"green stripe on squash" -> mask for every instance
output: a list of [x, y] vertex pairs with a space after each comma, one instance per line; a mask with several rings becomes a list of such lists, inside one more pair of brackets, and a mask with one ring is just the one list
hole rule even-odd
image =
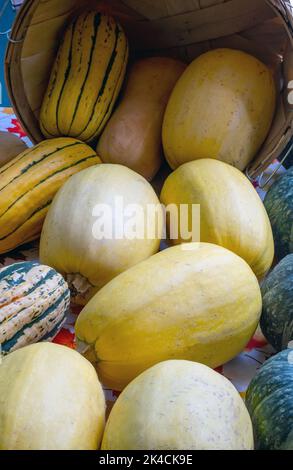
[[53, 67], [48, 87], [44, 97], [40, 115], [40, 127], [46, 137], [56, 136], [70, 136], [88, 142], [93, 140], [101, 131], [110, 115], [123, 82], [128, 58], [128, 47], [127, 40], [121, 27], [113, 18], [103, 13], [92, 11], [83, 13], [74, 20], [66, 30]]
[[57, 273], [54, 269], [36, 262], [20, 262], [4, 268], [0, 270], [0, 340], [2, 353], [6, 354], [26, 345], [52, 337], [57, 334], [65, 319], [66, 312], [69, 306], [70, 300], [70, 293], [67, 284], [61, 275]]
[[[93, 158], [96, 158], [96, 154], [87, 157], [76, 162], [72, 165], [69, 165], [58, 170], [46, 178], [42, 180], [36, 185], [35, 185], [33, 189], [23, 194], [11, 204], [8, 208], [6, 212], [13, 207], [16, 202], [17, 202], [23, 197], [40, 185], [47, 182], [50, 178], [52, 178], [57, 175], [57, 174], [67, 170], [76, 166], [77, 165], [86, 161]], [[22, 227], [25, 223], [39, 212], [50, 205], [52, 201], [52, 199], [48, 199], [50, 200], [44, 205], [33, 211], [23, 223], [18, 226], [12, 231], [6, 235], [0, 238], [0, 241], [4, 240], [8, 237], [10, 236]], [[0, 216], [0, 217], [5, 214], [5, 212]]]
[[59, 189], [72, 175], [90, 166], [101, 163], [100, 159], [89, 146], [82, 142], [72, 138], [58, 138], [44, 141], [32, 148], [25, 151], [1, 169], [0, 178], [0, 253], [6, 253], [27, 242], [36, 239], [40, 234], [43, 222], [52, 200]]

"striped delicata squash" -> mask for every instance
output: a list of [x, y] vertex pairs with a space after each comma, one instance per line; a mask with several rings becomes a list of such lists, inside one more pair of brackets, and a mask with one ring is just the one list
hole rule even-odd
[[120, 25], [111, 17], [103, 13], [88, 11], [77, 17], [69, 26], [66, 31], [52, 70], [48, 87], [44, 97], [40, 117], [41, 129], [45, 137], [64, 136], [72, 136], [84, 141], [91, 141], [101, 133], [110, 115], [124, 79], [128, 57], [128, 45], [126, 37]]
[[6, 354], [26, 345], [41, 340], [48, 340], [53, 338], [58, 332], [65, 318], [65, 314], [70, 302], [70, 293], [67, 284], [61, 275], [53, 269], [35, 262], [19, 262], [3, 268], [0, 271], [0, 342], [2, 353]]
[[83, 142], [70, 138], [58, 138], [44, 141], [32, 148], [27, 150], [16, 157], [0, 169], [0, 253], [5, 253], [24, 243], [36, 239], [40, 234], [44, 219], [52, 200], [56, 193], [69, 177], [77, 172], [90, 166], [102, 162], [93, 150]]

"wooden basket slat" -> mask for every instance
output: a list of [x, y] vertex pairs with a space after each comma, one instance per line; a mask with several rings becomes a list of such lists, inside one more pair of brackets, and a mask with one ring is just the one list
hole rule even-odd
[[[201, 0], [183, 0], [179, 2], [175, 0], [172, 1], [168, 0], [160, 0], [155, 2], [151, 0], [123, 0], [123, 3], [138, 12], [144, 17], [151, 20], [163, 18], [182, 13], [198, 10], [201, 8]], [[210, 0], [210, 4], [222, 3], [224, 0]]]
[[277, 113], [272, 127], [264, 145], [259, 154], [252, 163], [248, 170], [251, 177], [256, 177], [268, 164], [279, 156], [293, 137], [293, 105], [292, 100], [289, 100], [289, 93], [292, 91], [293, 87], [289, 86], [293, 79], [293, 51], [288, 42], [287, 49], [284, 54], [282, 66], [283, 88], [281, 96], [281, 101], [277, 108]]
[[216, 40], [210, 40], [210, 46], [212, 49], [220, 47], [228, 47], [238, 49], [253, 55], [266, 64], [271, 67], [274, 71], [279, 68], [282, 58], [279, 54], [264, 43], [262, 41], [256, 42], [252, 40], [244, 35], [240, 33], [232, 36], [220, 38]]
[[279, 106], [274, 122], [269, 135], [264, 145], [256, 158], [251, 165], [247, 168], [246, 174], [252, 179], [257, 178], [268, 165], [278, 158], [278, 157], [286, 147], [288, 143], [292, 140], [292, 117], [285, 120], [284, 109], [282, 106]]
[[48, 18], [63, 16], [67, 15], [71, 13], [76, 9], [79, 2], [76, 0], [72, 1], [72, 0], [40, 0], [39, 5], [32, 19], [31, 25], [39, 24], [41, 23], [46, 24]]
[[[189, 46], [184, 47], [164, 48], [155, 50], [156, 55], [170, 56], [184, 61], [189, 62], [200, 55], [212, 49], [219, 48], [233, 48], [238, 49], [253, 55], [271, 67], [277, 77], [280, 75], [280, 66], [282, 62], [282, 55], [280, 51], [284, 52], [284, 49], [287, 42], [287, 38], [283, 31], [283, 34], [279, 34], [279, 38], [282, 43], [282, 47], [276, 48], [272, 48], [268, 46], [262, 41], [256, 42], [248, 38], [241, 33], [216, 39], [193, 44]], [[155, 52], [146, 50], [143, 55], [147, 56]], [[141, 56], [141, 51], [139, 51], [139, 56]]]
[[40, 40], [44, 46], [41, 50], [52, 50], [52, 40], [55, 45], [61, 40], [62, 36], [59, 32], [63, 29], [62, 27], [67, 21], [70, 14], [66, 14], [53, 18], [46, 22], [46, 28], [43, 23], [38, 23], [31, 26], [27, 34], [27, 37], [23, 47], [22, 55], [24, 58], [32, 56], [40, 53], [40, 47], [38, 43]]
[[135, 44], [136, 49], [142, 49], [155, 50], [159, 47], [170, 48], [177, 46], [184, 46], [199, 42], [205, 41], [211, 39], [231, 35], [259, 24], [261, 18], [264, 20], [270, 19], [275, 16], [272, 10], [261, 0], [232, 0], [212, 7], [188, 13], [149, 22], [137, 22], [133, 24], [131, 29], [127, 31], [131, 42]]
[[288, 40], [288, 35], [284, 27], [282, 27], [282, 22], [281, 18], [274, 18], [240, 33], [241, 35], [246, 38], [251, 42], [255, 44], [256, 48], [262, 47], [267, 50], [270, 50], [271, 53], [279, 55], [281, 57], [283, 57], [287, 46]]
[[[35, 115], [37, 119], [39, 115], [40, 104], [45, 93], [48, 82], [48, 77], [51, 71], [50, 63], [54, 60], [55, 54], [55, 49], [52, 49], [43, 53], [35, 55], [22, 59], [22, 67], [23, 71], [22, 75], [24, 84], [25, 92], [32, 111]], [[38, 67], [42, 68], [42, 75], [35, 72], [38, 68]]]
[[23, 5], [18, 14], [17, 19], [13, 26], [12, 33], [12, 38], [17, 43], [10, 43], [10, 45], [14, 47], [8, 47], [5, 60], [5, 75], [7, 88], [10, 90], [10, 99], [15, 112], [28, 136], [35, 142], [42, 140], [42, 135], [39, 129], [38, 122], [32, 112], [25, 92], [21, 69], [21, 63], [23, 44], [23, 38], [29, 26], [37, 5], [33, 0], [27, 0]]
[[[14, 39], [20, 39], [25, 36], [24, 43], [9, 45], [6, 60], [6, 73], [8, 86], [14, 108], [29, 136], [36, 142], [42, 139], [37, 119], [44, 91], [47, 85], [51, 68], [65, 24], [80, 10], [86, 8], [97, 8], [114, 14], [124, 26], [135, 54], [140, 56], [162, 54], [182, 58], [188, 61], [211, 48], [220, 47], [235, 47], [253, 54], [274, 68], [276, 77], [283, 71], [285, 86], [280, 97], [280, 105], [271, 131], [261, 151], [250, 167], [250, 175], [257, 175], [273, 158], [277, 157], [293, 134], [292, 123], [292, 106], [288, 105], [288, 93], [286, 82], [293, 79], [292, 57], [293, 53], [293, 24], [291, 12], [283, 0], [158, 0], [101, 0], [26, 0], [15, 22], [12, 34]], [[289, 36], [292, 43], [285, 57], [283, 70], [281, 64]], [[270, 6], [273, 2], [274, 8]]]
[[156, 19], [160, 19], [185, 13], [193, 12], [198, 10], [207, 8], [227, 2], [228, 0], [180, 0], [182, 1], [174, 0], [158, 0], [154, 2], [153, 0], [123, 0], [122, 4], [123, 3], [130, 7], [134, 10], [138, 12], [143, 16], [148, 19], [152, 20]]
[[[283, 72], [284, 78], [285, 83], [289, 84], [289, 82], [293, 80], [293, 52], [291, 48], [290, 49], [288, 48], [284, 56], [283, 68]], [[287, 91], [288, 96], [291, 91], [292, 93], [293, 86], [289, 86], [287, 90]], [[291, 102], [287, 99], [287, 104], [290, 108], [291, 110], [293, 109], [293, 105], [289, 103]]]

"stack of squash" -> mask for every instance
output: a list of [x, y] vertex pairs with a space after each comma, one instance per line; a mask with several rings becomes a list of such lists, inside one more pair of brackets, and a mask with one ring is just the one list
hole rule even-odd
[[[253, 335], [262, 313], [262, 294], [259, 282], [269, 271], [274, 258], [274, 241], [269, 217], [255, 190], [242, 172], [258, 151], [268, 133], [274, 113], [276, 92], [272, 74], [268, 67], [252, 56], [237, 50], [219, 49], [204, 54], [188, 65], [168, 57], [149, 57], [128, 63], [128, 41], [120, 25], [105, 13], [86, 11], [73, 20], [66, 30], [54, 64], [40, 114], [40, 126], [46, 140], [12, 159], [0, 168], [0, 252], [4, 253], [41, 236], [40, 263], [19, 263], [0, 270], [0, 339], [5, 357], [0, 367], [0, 449], [98, 449], [102, 443], [102, 449], [213, 449], [253, 449], [253, 432], [249, 414], [232, 384], [211, 370], [238, 355]], [[48, 343], [30, 344], [53, 337], [61, 326], [69, 304], [70, 298], [84, 306], [76, 324], [76, 337], [85, 358], [76, 352]], [[105, 403], [99, 379], [105, 385], [123, 391], [113, 409], [102, 440], [105, 423]], [[160, 183], [161, 194], [156, 194], [154, 180], [165, 157], [170, 165], [168, 177]], [[198, 240], [193, 239], [193, 208], [198, 205], [200, 209]], [[275, 277], [263, 286], [264, 312], [269, 311], [266, 301], [272, 284], [278, 289]], [[167, 232], [170, 247], [158, 253], [161, 240]], [[290, 259], [278, 271], [285, 278]], [[284, 222], [287, 251], [292, 249], [287, 239], [288, 225]], [[283, 347], [279, 330], [274, 342]], [[187, 208], [185, 221], [180, 211], [182, 206]], [[248, 398], [249, 408], [254, 414], [255, 406]], [[177, 211], [175, 234], [172, 215]], [[184, 221], [187, 234], [182, 232]]]

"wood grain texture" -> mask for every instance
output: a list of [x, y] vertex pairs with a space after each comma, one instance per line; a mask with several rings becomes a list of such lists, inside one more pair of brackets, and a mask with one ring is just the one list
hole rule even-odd
[[[16, 113], [25, 129], [34, 142], [39, 142], [42, 138], [37, 120], [42, 100], [61, 35], [72, 16], [84, 8], [97, 8], [111, 13], [119, 20], [129, 37], [132, 53], [136, 56], [165, 55], [187, 61], [212, 48], [223, 47], [237, 48], [253, 54], [275, 68], [277, 78], [282, 74], [284, 79], [275, 120], [270, 135], [249, 170], [250, 176], [255, 177], [260, 174], [269, 163], [279, 156], [293, 135], [293, 110], [288, 104], [288, 81], [293, 79], [290, 63], [293, 52], [293, 22], [288, 3], [280, 0], [160, 0], [154, 2], [150, 0], [105, 0], [98, 2], [94, 0], [27, 0], [18, 14], [13, 28], [12, 37], [25, 40], [18, 44], [9, 44], [6, 57], [6, 75], [10, 97]], [[284, 60], [284, 67], [280, 66]]]

